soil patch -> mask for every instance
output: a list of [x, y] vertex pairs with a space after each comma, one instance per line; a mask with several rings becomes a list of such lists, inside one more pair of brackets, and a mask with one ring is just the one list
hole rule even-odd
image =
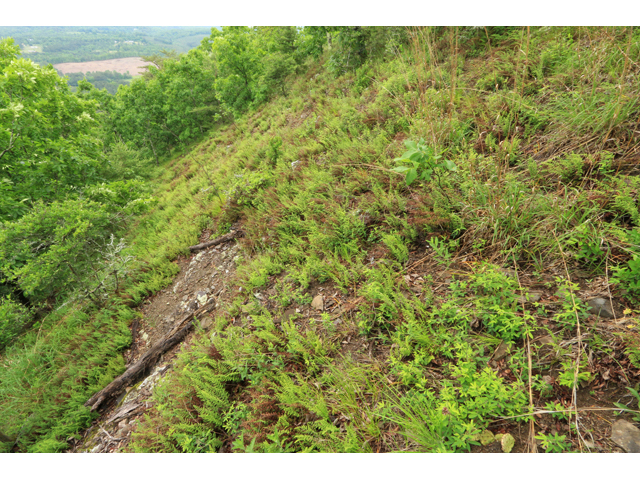
[[73, 62], [55, 64], [54, 67], [64, 75], [71, 73], [79, 73], [110, 71], [115, 71], [121, 74], [128, 73], [134, 76], [140, 75], [144, 72], [143, 68], [151, 62], [146, 62], [140, 57], [129, 57], [106, 60], [71, 63]]

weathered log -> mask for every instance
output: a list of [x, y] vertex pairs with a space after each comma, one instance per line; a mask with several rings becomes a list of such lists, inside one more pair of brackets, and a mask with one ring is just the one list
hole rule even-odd
[[226, 242], [236, 238], [244, 236], [244, 232], [241, 230], [236, 230], [229, 233], [219, 237], [213, 240], [189, 247], [189, 251], [196, 251], [200, 250]]
[[92, 412], [97, 410], [105, 400], [118, 394], [125, 388], [134, 382], [140, 374], [156, 363], [161, 355], [183, 340], [186, 335], [193, 325], [191, 320], [196, 316], [200, 315], [209, 311], [215, 306], [215, 300], [213, 299], [206, 304], [194, 312], [184, 316], [168, 334], [163, 337], [160, 341], [144, 354], [137, 362], [132, 365], [121, 375], [115, 379], [103, 389], [92, 396], [84, 405], [90, 407]]

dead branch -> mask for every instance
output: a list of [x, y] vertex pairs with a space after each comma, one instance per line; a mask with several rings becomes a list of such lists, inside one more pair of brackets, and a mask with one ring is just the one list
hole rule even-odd
[[140, 374], [156, 363], [161, 355], [183, 340], [186, 335], [193, 325], [192, 320], [193, 318], [209, 311], [215, 307], [215, 301], [212, 299], [206, 304], [194, 312], [185, 316], [177, 322], [176, 326], [155, 345], [148, 351], [135, 363], [128, 368], [122, 375], [118, 377], [103, 389], [92, 396], [84, 405], [90, 407], [92, 411], [97, 410], [105, 400], [118, 394], [125, 388], [134, 382]]
[[189, 247], [189, 251], [196, 251], [200, 250], [226, 242], [236, 238], [244, 236], [244, 232], [240, 230], [236, 230], [217, 238], [213, 240]]

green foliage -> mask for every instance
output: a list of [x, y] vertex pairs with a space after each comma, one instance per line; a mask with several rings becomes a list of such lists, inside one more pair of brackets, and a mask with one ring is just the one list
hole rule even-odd
[[0, 423], [5, 431], [18, 436], [17, 443], [20, 451], [41, 452], [61, 451], [67, 447], [67, 438], [74, 435], [81, 429], [88, 427], [96, 415], [83, 405], [88, 398], [125, 370], [121, 351], [129, 345], [131, 338], [127, 325], [134, 313], [127, 309], [117, 310], [107, 309], [89, 314], [69, 305], [56, 310], [43, 319], [36, 330], [27, 332], [5, 350], [4, 355], [12, 360], [0, 371]]
[[526, 312], [517, 312], [516, 298], [514, 292], [518, 285], [514, 278], [508, 276], [495, 265], [485, 264], [470, 277], [470, 286], [481, 296], [475, 301], [479, 315], [490, 334], [500, 337], [506, 342], [512, 342], [520, 339], [526, 332], [526, 319], [533, 320], [532, 316]]
[[28, 308], [8, 297], [0, 299], [0, 350], [11, 344], [14, 339], [20, 334], [31, 320], [31, 316]]
[[540, 433], [534, 437], [541, 441], [542, 448], [544, 449], [546, 453], [562, 453], [570, 450], [572, 446], [570, 442], [566, 441], [566, 435], [559, 435], [557, 432], [552, 435], [548, 435]]
[[589, 382], [593, 377], [592, 373], [586, 370], [587, 360], [585, 355], [584, 357], [580, 362], [580, 368], [576, 374], [576, 362], [569, 360], [562, 362], [562, 370], [558, 378], [558, 383], [571, 389], [579, 387], [579, 384], [583, 382]]
[[428, 182], [434, 174], [438, 180], [443, 174], [456, 170], [455, 164], [449, 160], [440, 161], [442, 156], [435, 153], [434, 149], [426, 145], [424, 139], [420, 139], [417, 143], [413, 141], [406, 141], [405, 144], [408, 150], [400, 157], [394, 160], [404, 164], [393, 169], [395, 171], [401, 173], [407, 172], [405, 180], [407, 185], [411, 185], [416, 179]]
[[[534, 316], [520, 299], [522, 285], [549, 281], [543, 276], [565, 262], [573, 279], [576, 266], [600, 275], [605, 265], [618, 265], [614, 276], [633, 288], [633, 263], [619, 264], [624, 249], [635, 262], [637, 240], [624, 235], [638, 221], [638, 181], [627, 175], [626, 159], [633, 157], [637, 72], [637, 32], [618, 29], [304, 27], [229, 27], [211, 34], [196, 51], [180, 56], [170, 50], [153, 56], [154, 67], [113, 96], [79, 82], [78, 102], [95, 112], [93, 126], [84, 132], [99, 137], [86, 179], [63, 174], [68, 184], [36, 206], [34, 213], [49, 209], [51, 218], [30, 216], [32, 200], [16, 194], [10, 181], [0, 182], [11, 220], [0, 227], [0, 239], [16, 237], [2, 244], [3, 294], [28, 286], [21, 268], [30, 266], [45, 321], [11, 339], [0, 384], [0, 419], [23, 451], [62, 450], [67, 437], [89, 423], [92, 415], [78, 406], [125, 367], [119, 352], [127, 343], [126, 323], [133, 313], [114, 311], [114, 289], [138, 302], [170, 284], [180, 267], [174, 260], [187, 252], [205, 228], [219, 235], [240, 221], [245, 235], [215, 312], [214, 331], [198, 330], [170, 373], [154, 390], [154, 406], [140, 423], [131, 446], [134, 451], [209, 452], [222, 448], [253, 452], [467, 451], [496, 419], [508, 429], [529, 411], [525, 385], [529, 368], [522, 340], [535, 332], [569, 341], [589, 312], [563, 280], [559, 303], [544, 298]], [[574, 387], [575, 364], [560, 346], [532, 344], [533, 386], [558, 413], [558, 390], [541, 379], [556, 353], [561, 386]], [[607, 355], [617, 348], [604, 331], [585, 335], [595, 363], [605, 341]], [[625, 324], [624, 347], [632, 364], [638, 363], [635, 322]], [[61, 261], [84, 242], [90, 254], [67, 262], [83, 271], [76, 279]], [[58, 315], [56, 298], [75, 311], [71, 324]], [[326, 311], [309, 308], [310, 299], [322, 291]], [[12, 64], [15, 46], [3, 43], [4, 65]], [[500, 361], [493, 357], [499, 344], [507, 344], [509, 354]], [[585, 358], [577, 382], [593, 378]], [[90, 292], [100, 309], [82, 300]], [[19, 305], [2, 303], [6, 311], [15, 312]], [[503, 446], [508, 452], [510, 435], [504, 435]], [[12, 137], [5, 132], [3, 151]], [[404, 178], [389, 172], [395, 165]], [[89, 359], [74, 357], [77, 348]], [[4, 112], [11, 119], [16, 106]]]
[[114, 229], [113, 218], [100, 205], [93, 202], [80, 200], [70, 200], [63, 202], [55, 202], [48, 206], [37, 204], [31, 212], [15, 222], [5, 224], [0, 231], [0, 271], [10, 280], [16, 283], [25, 294], [34, 301], [42, 300], [52, 295], [57, 295], [68, 289], [82, 284], [84, 271], [89, 270], [97, 255], [107, 240], [106, 235]]
[[[635, 399], [636, 403], [636, 409], [640, 409], [640, 394], [637, 389], [630, 387], [626, 387], [630, 395]], [[624, 411], [629, 411], [629, 406], [618, 402], [614, 402], [614, 405]], [[640, 411], [636, 410], [637, 411], [632, 411], [633, 415], [632, 419], [636, 422], [640, 421]]]
[[626, 290], [626, 295], [632, 302], [637, 302], [640, 297], [640, 255], [634, 255], [633, 257], [626, 265], [613, 267], [614, 275], [612, 281], [618, 284]]
[[409, 256], [409, 252], [407, 247], [402, 239], [399, 235], [395, 234], [383, 234], [382, 239], [383, 243], [390, 249], [392, 254], [400, 263], [404, 263], [408, 260]]
[[96, 104], [72, 94], [65, 81], [58, 76], [51, 66], [44, 68], [22, 58], [17, 58], [19, 51], [11, 39], [2, 39], [0, 43], [0, 220], [16, 219], [25, 214], [32, 205], [39, 200], [47, 202], [59, 199], [78, 188], [95, 181], [100, 171], [98, 158], [100, 141], [96, 137]]
[[451, 369], [454, 382], [444, 381], [441, 385], [438, 393], [428, 390], [422, 392], [412, 391], [389, 405], [384, 416], [399, 423], [403, 428], [407, 439], [430, 452], [448, 452], [469, 450], [471, 445], [477, 444], [474, 439], [487, 426], [489, 419], [497, 415], [509, 415], [521, 413], [526, 405], [526, 397], [521, 386], [508, 386], [488, 367], [479, 372], [474, 362], [461, 359], [470, 353], [468, 348], [459, 346], [461, 351], [459, 363]]
[[583, 321], [588, 317], [588, 313], [587, 308], [584, 304], [575, 294], [579, 289], [579, 286], [568, 281], [564, 280], [558, 279], [560, 284], [558, 291], [558, 294], [561, 298], [562, 303], [560, 311], [555, 315], [554, 319], [561, 325], [571, 328], [576, 328], [578, 320]]
[[581, 180], [584, 161], [581, 155], [577, 154], [571, 154], [555, 160], [548, 163], [548, 167], [549, 171], [559, 176], [564, 183], [569, 183], [572, 181], [577, 181]]

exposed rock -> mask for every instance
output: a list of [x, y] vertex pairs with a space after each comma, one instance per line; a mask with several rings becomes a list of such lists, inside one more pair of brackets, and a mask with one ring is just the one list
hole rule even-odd
[[206, 304], [208, 300], [208, 296], [206, 292], [200, 291], [196, 293], [196, 299], [200, 307]]
[[513, 436], [508, 433], [504, 435], [503, 436], [500, 440], [503, 452], [506, 453], [510, 453], [512, 450], [515, 444], [515, 440]]
[[553, 337], [550, 335], [546, 335], [535, 340], [534, 344], [538, 344], [542, 345], [555, 343], [554, 342]]
[[518, 297], [518, 303], [534, 303], [540, 301], [540, 300], [542, 296], [542, 292], [536, 291], [530, 291], [525, 293], [525, 294]]
[[296, 309], [292, 308], [289, 308], [279, 317], [274, 320], [274, 323], [278, 324], [279, 323], [283, 323], [289, 320], [289, 319], [292, 315], [296, 314]]
[[639, 429], [630, 423], [624, 420], [618, 420], [613, 424], [611, 440], [624, 449], [628, 453], [640, 453], [640, 429]]
[[502, 342], [495, 351], [493, 360], [494, 359], [495, 361], [499, 361], [508, 355], [510, 351], [510, 347], [507, 343]]
[[495, 440], [494, 434], [490, 431], [488, 430], [484, 430], [481, 434], [477, 435], [477, 436], [476, 440], [480, 441], [482, 445], [486, 446], [487, 445], [491, 443]]
[[205, 318], [201, 320], [200, 325], [201, 328], [206, 331], [207, 330], [211, 327], [213, 323], [211, 319], [209, 318]]
[[508, 268], [500, 268], [501, 273], [507, 277], [510, 278], [517, 278], [516, 271], [512, 269]]
[[324, 299], [323, 295], [317, 295], [313, 300], [311, 304], [312, 307], [317, 310], [322, 311], [324, 308]]
[[616, 318], [610, 302], [608, 299], [598, 297], [598, 298], [589, 299], [588, 304], [591, 308], [591, 313], [603, 318]]

